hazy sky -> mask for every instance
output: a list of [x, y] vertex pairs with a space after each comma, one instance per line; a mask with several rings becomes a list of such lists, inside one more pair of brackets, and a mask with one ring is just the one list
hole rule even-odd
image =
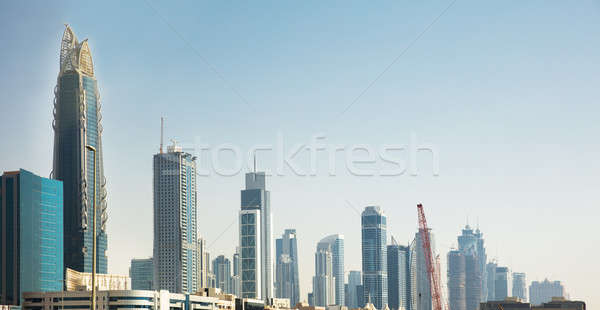
[[[250, 2], [168, 2], [146, 1], [92, 2], [0, 2], [0, 94], [1, 170], [27, 169], [46, 177], [52, 168], [52, 104], [63, 23], [70, 23], [79, 39], [89, 38], [102, 100], [104, 157], [109, 193], [109, 272], [127, 274], [130, 258], [152, 255], [152, 155], [158, 151], [160, 115], [167, 117], [166, 135], [189, 147], [228, 143], [246, 151], [255, 144], [276, 144], [280, 133], [288, 153], [294, 144], [308, 144], [314, 135], [323, 134], [322, 145], [408, 145], [413, 132], [419, 142], [435, 146], [439, 161], [439, 176], [433, 176], [430, 153], [418, 152], [418, 175], [356, 177], [344, 170], [344, 153], [336, 155], [337, 176], [328, 175], [328, 152], [318, 151], [316, 176], [295, 176], [289, 169], [269, 179], [276, 237], [287, 227], [298, 230], [302, 299], [311, 290], [316, 242], [328, 234], [345, 234], [346, 270], [360, 270], [360, 218], [358, 212], [371, 203], [382, 206], [388, 217], [389, 233], [402, 243], [412, 239], [417, 227], [416, 204], [422, 201], [436, 236], [439, 251], [443, 259], [467, 220], [474, 226], [478, 218], [490, 257], [533, 280], [562, 280], [572, 298], [587, 300], [589, 308], [599, 308], [598, 281], [600, 198], [598, 194], [600, 114], [600, 3], [592, 1], [502, 1], [494, 4], [478, 1], [457, 1], [423, 34], [424, 30], [447, 8], [451, 1], [370, 3], [354, 1]], [[199, 227], [213, 255], [231, 255], [237, 242], [237, 218], [244, 175], [224, 177], [213, 175], [198, 177]], [[259, 152], [259, 169], [276, 170], [276, 152]], [[297, 158], [298, 166], [309, 169], [309, 153], [303, 150]], [[209, 157], [200, 155], [199, 166], [210, 167]], [[231, 153], [223, 153], [223, 165], [233, 164]], [[391, 167], [381, 161], [361, 167]], [[405, 151], [393, 153], [406, 159]]]

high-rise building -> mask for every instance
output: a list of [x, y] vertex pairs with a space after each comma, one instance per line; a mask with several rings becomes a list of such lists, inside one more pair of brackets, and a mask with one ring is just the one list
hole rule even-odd
[[362, 285], [362, 276], [361, 271], [352, 270], [348, 272], [348, 287], [346, 299], [347, 301], [346, 306], [350, 309], [358, 308], [362, 308], [364, 305], [359, 302], [359, 296], [362, 296], [362, 287], [360, 292], [358, 287]]
[[494, 287], [495, 285], [494, 291], [495, 289], [494, 297], [496, 301], [500, 301], [504, 300], [508, 297], [509, 271], [507, 267], [497, 267], [495, 273], [495, 281]]
[[526, 275], [527, 274], [523, 273], [514, 272], [512, 275], [512, 296], [520, 299], [523, 301], [527, 301], [526, 280]]
[[345, 301], [344, 286], [344, 236], [339, 234], [335, 234], [326, 237], [321, 240], [320, 243], [326, 243], [330, 244], [332, 255], [332, 261], [333, 275], [335, 283], [335, 302], [329, 305], [336, 305], [343, 306]]
[[[410, 299], [411, 301], [410, 310], [432, 310], [432, 297], [429, 274], [427, 270], [427, 264], [425, 256], [425, 251], [423, 247], [422, 232], [420, 231], [416, 233], [415, 237], [410, 246]], [[432, 233], [430, 228], [429, 233], [429, 237], [431, 244], [431, 250], [435, 256], [436, 251], [434, 234]], [[437, 282], [441, 283], [439, 277]]]
[[195, 293], [198, 289], [200, 273], [198, 269], [199, 264], [197, 226], [196, 166], [195, 157], [185, 152], [175, 143], [167, 148], [167, 153], [154, 154], [154, 177], [153, 181], [154, 197], [154, 282], [157, 289], [180, 293]]
[[552, 301], [553, 297], [565, 297], [566, 293], [564, 287], [560, 281], [549, 281], [547, 278], [543, 281], [533, 281], [529, 287], [529, 297], [531, 305], [538, 305]]
[[131, 279], [131, 289], [136, 290], [153, 290], [154, 267], [153, 258], [148, 258], [144, 259], [132, 259], [129, 271], [129, 276]]
[[213, 268], [213, 272], [215, 276], [216, 288], [220, 288], [223, 293], [232, 294], [231, 283], [231, 261], [223, 255], [215, 257], [212, 264]]
[[63, 246], [63, 189], [62, 182], [41, 177], [22, 169], [14, 172], [5, 172], [0, 178], [0, 304], [9, 305], [20, 305], [22, 293], [30, 291], [53, 291], [62, 290], [64, 275]]
[[387, 219], [380, 207], [376, 206], [367, 206], [361, 216], [362, 240], [362, 263], [364, 300], [370, 300], [377, 309], [383, 309], [388, 303], [387, 250], [386, 246], [387, 238]]
[[447, 261], [448, 267], [448, 297], [450, 309], [455, 310], [467, 310], [466, 301], [466, 278], [465, 257], [461, 251], [457, 250], [453, 250], [448, 253]]
[[[96, 273], [107, 273], [107, 234], [106, 230], [107, 212], [107, 197], [106, 180], [103, 167], [103, 156], [100, 96], [90, 50], [87, 39], [79, 42], [71, 28], [67, 25], [62, 38], [60, 54], [60, 69], [55, 90], [54, 109], [54, 145], [52, 178], [63, 182], [64, 202], [64, 259], [65, 267], [84, 272], [92, 272], [93, 238], [93, 223], [96, 222], [97, 255]], [[90, 150], [86, 146], [91, 146], [95, 151]]]
[[281, 238], [276, 239], [276, 274], [275, 289], [277, 298], [285, 298], [289, 299], [291, 305], [296, 305], [300, 300], [299, 276], [298, 271], [298, 261], [297, 238], [295, 229], [286, 229]]
[[197, 277], [197, 287], [198, 289], [210, 287], [209, 283], [210, 263], [210, 256], [206, 249], [206, 241], [202, 237], [198, 237], [196, 244], [197, 266], [196, 268], [198, 276]]
[[494, 261], [491, 262], [486, 264], [486, 272], [487, 301], [494, 301], [496, 300], [495, 295], [495, 285], [496, 273], [497, 263]]
[[408, 246], [399, 245], [392, 236], [392, 244], [387, 246], [387, 264], [388, 286], [388, 296], [389, 308], [392, 310], [396, 310], [400, 309], [405, 310], [409, 310], [409, 295], [410, 289], [409, 285], [410, 281], [409, 272], [409, 250]]
[[324, 307], [335, 304], [336, 300], [336, 295], [335, 280], [333, 264], [333, 245], [329, 237], [328, 237], [318, 242], [315, 257], [315, 275], [313, 278], [313, 291], [314, 305], [317, 306]]
[[462, 231], [462, 235], [458, 236], [459, 251], [462, 253], [465, 259], [465, 287], [466, 309], [469, 310], [477, 310], [482, 299], [485, 299], [482, 292], [484, 289], [484, 285], [487, 289], [487, 280], [484, 280], [485, 268], [485, 261], [487, 258], [483, 244], [482, 234], [478, 229], [475, 231], [467, 224]]
[[232, 287], [232, 293], [237, 296], [241, 296], [241, 275], [240, 277], [241, 269], [241, 261], [239, 252], [239, 248], [236, 248], [236, 253], [234, 253], [232, 261], [233, 265]]
[[257, 172], [246, 173], [245, 183], [246, 187], [241, 193], [240, 229], [241, 273], [241, 293], [243, 298], [254, 298], [266, 300], [274, 297], [273, 290], [274, 279], [272, 270], [274, 265], [273, 256], [272, 221], [270, 201], [270, 192], [266, 190], [266, 178], [264, 172]]

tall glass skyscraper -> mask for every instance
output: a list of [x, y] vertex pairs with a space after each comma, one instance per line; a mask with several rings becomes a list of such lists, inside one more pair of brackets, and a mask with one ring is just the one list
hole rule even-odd
[[273, 290], [274, 280], [272, 271], [274, 266], [273, 255], [272, 222], [270, 199], [270, 192], [266, 190], [266, 178], [264, 172], [258, 172], [254, 171], [246, 174], [245, 182], [246, 188], [241, 191], [240, 229], [241, 273], [241, 293], [243, 298], [254, 298], [266, 300], [270, 298], [274, 297]]
[[[467, 310], [477, 310], [482, 300], [482, 292], [483, 288], [487, 283], [486, 279], [481, 275], [485, 273], [485, 265], [486, 255], [481, 232], [478, 229], [475, 233], [470, 226], [466, 225], [458, 239], [459, 251], [451, 251], [448, 255], [449, 263], [452, 258], [454, 264], [448, 264], [448, 289], [452, 298], [450, 303], [453, 309], [459, 309], [463, 308]], [[464, 292], [464, 296], [460, 297], [459, 292]], [[458, 300], [461, 298], [465, 300]]]
[[363, 297], [362, 286], [362, 275], [361, 271], [351, 270], [348, 274], [348, 293], [346, 297], [347, 302], [346, 305], [349, 309], [360, 308], [364, 306], [361, 302]]
[[297, 238], [295, 229], [286, 229], [282, 237], [276, 240], [276, 279], [275, 283], [276, 291], [276, 296], [279, 298], [288, 298], [292, 306], [296, 305], [300, 300], [299, 276], [298, 271], [298, 261]]
[[380, 207], [376, 206], [368, 206], [362, 213], [361, 219], [362, 235], [362, 262], [364, 301], [370, 300], [377, 309], [383, 309], [388, 302], [388, 286], [387, 263], [387, 250], [386, 246], [387, 238], [387, 219]]
[[62, 290], [64, 275], [63, 246], [63, 191], [62, 182], [37, 176], [28, 171], [22, 169], [14, 172], [6, 172], [0, 178], [0, 304], [11, 305], [19, 305], [22, 292], [58, 291]]
[[495, 295], [494, 293], [495, 300], [500, 301], [505, 300], [509, 296], [508, 291], [509, 271], [507, 267], [497, 267], [495, 273]]
[[153, 258], [147, 258], [145, 259], [132, 259], [129, 271], [129, 275], [131, 279], [131, 290], [153, 290], [153, 277], [154, 269]]
[[[421, 232], [417, 232], [413, 241], [410, 246], [410, 295], [411, 301], [410, 310], [432, 310], [432, 298], [430, 282], [430, 278], [427, 269], [427, 263], [425, 258], [422, 239]], [[433, 234], [430, 229], [428, 233], [431, 244], [431, 249], [435, 257], [436, 254], [435, 239]]]
[[232, 293], [231, 282], [231, 261], [223, 255], [219, 255], [213, 260], [212, 264], [213, 268], [213, 272], [215, 276], [216, 288], [220, 288], [223, 293], [230, 294]]
[[169, 146], [166, 153], [155, 154], [153, 159], [154, 177], [153, 175], [154, 225], [154, 281], [156, 289], [179, 293], [196, 293], [199, 288], [197, 284], [201, 283], [199, 270], [202, 251], [197, 234], [196, 158], [190, 154], [182, 151], [181, 147], [174, 145]]
[[332, 261], [333, 275], [335, 282], [335, 305], [343, 306], [345, 303], [344, 280], [344, 236], [339, 234], [334, 234], [326, 237], [319, 242], [322, 243], [328, 243], [330, 246], [332, 254]]
[[392, 236], [392, 244], [387, 246], [387, 264], [388, 286], [388, 294], [389, 308], [392, 310], [402, 309], [403, 310], [410, 310], [410, 304], [409, 295], [410, 289], [409, 252], [409, 248], [406, 246], [399, 245]]
[[[55, 90], [54, 109], [54, 146], [52, 178], [63, 182], [64, 192], [64, 259], [66, 267], [82, 272], [92, 272], [93, 221], [97, 222], [97, 273], [107, 273], [107, 235], [106, 231], [107, 211], [107, 199], [106, 181], [103, 168], [103, 157], [100, 94], [95, 76], [91, 53], [87, 39], [79, 42], [71, 28], [67, 26], [63, 35], [60, 53], [60, 69]], [[94, 152], [85, 148], [88, 144], [96, 149], [97, 166], [94, 170]], [[98, 204], [96, 209], [97, 219], [93, 211], [94, 201]], [[96, 183], [94, 183], [94, 173], [96, 173]]]
[[314, 305], [317, 306], [324, 307], [336, 304], [336, 295], [335, 280], [333, 264], [333, 244], [327, 237], [318, 243], [315, 255], [315, 275], [313, 278], [313, 291]]
[[524, 273], [514, 272], [512, 275], [512, 296], [515, 297], [519, 298], [524, 301], [528, 300], [527, 299], [526, 280], [526, 274]]

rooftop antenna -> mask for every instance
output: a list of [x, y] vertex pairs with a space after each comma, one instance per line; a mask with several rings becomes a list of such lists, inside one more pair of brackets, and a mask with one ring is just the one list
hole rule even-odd
[[164, 153], [163, 152], [163, 146], [164, 130], [164, 117], [161, 117], [161, 129], [160, 146], [160, 154]]
[[254, 172], [256, 175], [256, 151], [254, 154]]

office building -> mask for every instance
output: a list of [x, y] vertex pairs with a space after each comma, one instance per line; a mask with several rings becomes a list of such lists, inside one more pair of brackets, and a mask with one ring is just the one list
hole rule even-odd
[[494, 297], [496, 301], [500, 301], [504, 300], [508, 297], [509, 271], [507, 267], [497, 267], [495, 273], [495, 290]]
[[387, 257], [387, 249], [386, 245], [387, 239], [387, 219], [380, 207], [376, 206], [369, 206], [362, 212], [361, 219], [362, 241], [362, 264], [364, 300], [370, 300], [376, 308], [382, 310], [388, 303], [388, 298]]
[[329, 236], [321, 240], [317, 245], [315, 256], [315, 275], [313, 278], [313, 291], [314, 305], [324, 307], [336, 304], [336, 296], [335, 277], [333, 265], [333, 249], [334, 243]]
[[131, 288], [134, 290], [153, 290], [153, 277], [154, 269], [153, 258], [147, 258], [145, 259], [132, 259], [131, 262], [129, 272], [129, 276], [131, 280]]
[[270, 201], [270, 192], [266, 190], [266, 177], [264, 172], [258, 172], [254, 171], [246, 174], [245, 182], [246, 187], [241, 192], [240, 231], [240, 238], [241, 264], [242, 268], [241, 273], [241, 294], [243, 298], [253, 298], [265, 300], [274, 297], [273, 290], [274, 281], [272, 269], [274, 265], [273, 256], [272, 219]]
[[466, 276], [465, 257], [461, 251], [457, 250], [453, 250], [448, 253], [447, 261], [448, 267], [448, 297], [450, 309], [455, 310], [467, 310], [466, 299]]
[[153, 179], [154, 199], [154, 281], [157, 290], [168, 290], [175, 293], [195, 293], [199, 288], [199, 255], [197, 229], [196, 165], [195, 156], [185, 152], [173, 142], [173, 146], [169, 146], [166, 153], [161, 152], [154, 155], [153, 161], [154, 175]]
[[281, 238], [276, 239], [276, 277], [275, 286], [276, 296], [279, 298], [285, 298], [289, 299], [291, 305], [296, 305], [300, 300], [300, 293], [298, 267], [298, 261], [297, 238], [295, 229], [286, 229]]
[[529, 303], [523, 302], [517, 299], [509, 298], [508, 299], [496, 301], [488, 301], [480, 304], [480, 310], [531, 310], [531, 306]]
[[392, 244], [387, 246], [387, 264], [388, 286], [388, 298], [389, 308], [392, 310], [396, 310], [400, 309], [404, 310], [408, 310], [410, 301], [408, 296], [410, 291], [409, 262], [410, 257], [409, 252], [409, 247], [400, 245], [396, 241], [392, 236]]
[[348, 279], [346, 300], [347, 300], [346, 306], [350, 309], [358, 308], [364, 306], [361, 302], [363, 293], [362, 292], [362, 275], [361, 271], [352, 270], [348, 272]]
[[345, 301], [344, 286], [344, 236], [339, 234], [335, 234], [326, 237], [321, 240], [320, 243], [328, 243], [331, 249], [333, 274], [335, 285], [334, 289], [335, 291], [335, 302], [328, 305], [338, 305], [343, 306]]
[[487, 292], [487, 296], [486, 300], [489, 301], [495, 301], [495, 287], [496, 273], [497, 263], [494, 261], [491, 262], [486, 264], [486, 274]]
[[212, 287], [209, 285], [210, 263], [210, 254], [206, 250], [206, 241], [202, 237], [198, 237], [196, 244], [196, 251], [198, 259], [197, 260], [197, 269], [196, 267], [198, 273], [197, 286], [199, 289]]
[[526, 277], [525, 273], [520, 273], [514, 272], [512, 275], [512, 297], [514, 297], [518, 298], [523, 301], [527, 301], [526, 279]]
[[232, 293], [231, 284], [231, 264], [230, 260], [223, 255], [219, 255], [215, 260], [214, 259], [212, 264], [213, 268], [213, 272], [215, 276], [215, 280], [216, 284], [215, 287], [220, 289], [223, 293], [230, 294]]
[[486, 299], [484, 296], [487, 289], [487, 281], [485, 278], [485, 262], [487, 258], [483, 243], [482, 234], [479, 229], [475, 231], [467, 224], [462, 231], [462, 234], [458, 236], [458, 240], [459, 250], [464, 257], [465, 261], [465, 304], [467, 310], [477, 310], [481, 301]]
[[241, 296], [241, 277], [240, 273], [241, 271], [241, 260], [239, 252], [239, 248], [236, 248], [236, 253], [234, 253], [232, 261], [233, 268], [232, 283], [232, 294], [236, 295], [237, 296]]
[[[411, 243], [410, 248], [410, 299], [411, 301], [410, 310], [431, 310], [433, 305], [432, 300], [432, 296], [430, 284], [430, 277], [428, 272], [426, 259], [424, 253], [422, 236], [423, 232], [421, 230], [415, 234], [415, 237]], [[433, 257], [437, 255], [436, 253], [435, 238], [433, 234], [429, 228], [429, 235], [430, 245]], [[441, 283], [441, 279], [438, 277], [438, 283]]]
[[[97, 310], [124, 309], [171, 310], [235, 310], [235, 299], [228, 296], [205, 296], [190, 294], [183, 294], [171, 293], [166, 290], [157, 291], [145, 290], [102, 290], [97, 293], [98, 299], [97, 306]], [[90, 310], [90, 291], [81, 291], [67, 292], [57, 291], [55, 292], [29, 292], [24, 294], [24, 302], [22, 310], [58, 309], [69, 309]]]
[[552, 301], [552, 297], [565, 297], [566, 293], [564, 287], [560, 281], [549, 281], [547, 278], [543, 281], [533, 281], [529, 287], [529, 300], [532, 305], [540, 305], [540, 304]]
[[21, 301], [21, 293], [28, 291], [46, 291], [61, 290], [63, 286], [64, 271], [63, 250], [63, 191], [62, 182], [41, 177], [22, 169], [14, 172], [5, 172], [0, 178], [0, 304], [7, 305], [19, 305]]
[[[107, 214], [107, 182], [104, 174], [100, 96], [89, 45], [87, 39], [79, 42], [71, 28], [67, 25], [62, 38], [60, 53], [60, 69], [55, 90], [53, 127], [54, 131], [54, 145], [52, 179], [63, 181], [64, 207], [64, 259], [65, 267], [84, 272], [92, 272], [93, 238], [93, 223], [96, 223], [97, 256], [96, 273], [107, 273], [107, 232], [106, 228]], [[87, 146], [92, 147], [95, 151], [89, 150]]]

